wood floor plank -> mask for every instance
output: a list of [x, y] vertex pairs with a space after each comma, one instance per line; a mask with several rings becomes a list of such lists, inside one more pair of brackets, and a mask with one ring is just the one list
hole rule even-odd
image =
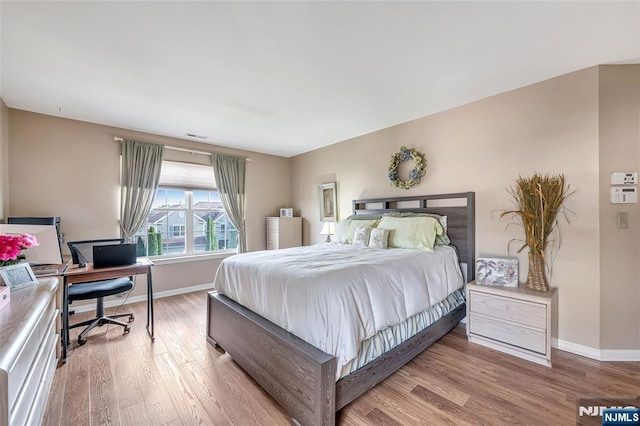
[[88, 347], [89, 351], [89, 359], [90, 383], [91, 418], [101, 425], [112, 425], [116, 426], [120, 425], [119, 407], [116, 398], [113, 374], [107, 346], [108, 338], [104, 338], [102, 342], [96, 342]]
[[142, 401], [129, 405], [121, 409], [119, 413], [120, 415], [120, 423], [124, 425], [154, 426], [151, 422], [151, 417], [148, 412], [147, 407], [143, 400]]
[[[91, 423], [90, 385], [90, 356], [89, 351], [84, 348], [76, 346], [72, 346], [69, 351], [67, 361], [64, 367], [58, 369], [55, 374], [66, 374], [67, 386], [65, 386], [64, 403], [62, 410], [61, 421], [61, 425], [78, 426], [85, 426]], [[89, 314], [76, 314], [72, 316], [74, 322], [79, 322], [89, 318]], [[72, 339], [77, 336], [79, 330], [75, 329], [69, 334]], [[76, 391], [71, 390], [72, 387]]]
[[65, 396], [66, 374], [58, 374], [56, 373], [53, 378], [52, 387], [49, 394], [47, 404], [48, 408], [45, 412], [42, 424], [44, 426], [55, 426], [60, 425], [63, 406], [65, 401]]
[[204, 369], [199, 368], [194, 364], [185, 365], [180, 367], [183, 374], [187, 376], [204, 404], [208, 405], [214, 402], [223, 410], [225, 417], [230, 420], [232, 424], [277, 424], [288, 423], [289, 419], [282, 409], [275, 411], [271, 410], [272, 399], [267, 395], [225, 354], [220, 356], [221, 362], [217, 365]]
[[144, 397], [136, 370], [136, 363], [130, 362], [130, 358], [136, 354], [132, 352], [137, 346], [126, 345], [122, 344], [107, 344], [110, 356], [114, 361], [111, 366], [114, 383], [115, 393], [119, 407], [124, 408], [144, 402]]
[[163, 424], [179, 417], [170, 394], [163, 381], [160, 373], [155, 363], [155, 359], [146, 349], [146, 347], [139, 347], [135, 349], [136, 356], [132, 357], [131, 361], [137, 364], [136, 372], [141, 388], [150, 417], [151, 424]]
[[[156, 356], [158, 370], [167, 388], [172, 388], [171, 396], [180, 419], [187, 424], [194, 425], [200, 425], [215, 424], [215, 419], [221, 419], [228, 420], [220, 408], [216, 401], [201, 400], [197, 397], [196, 392], [188, 382], [188, 378], [183, 375], [171, 356], [167, 353]], [[211, 395], [212, 399], [216, 396]]]
[[[210, 366], [214, 363], [216, 358], [213, 356], [207, 345], [203, 345], [206, 340], [206, 316], [202, 315], [201, 321], [185, 323], [182, 318], [188, 317], [190, 311], [198, 308], [191, 305], [191, 301], [185, 296], [185, 304], [168, 304], [167, 314], [173, 321], [173, 325], [172, 329], [180, 338], [180, 342], [181, 346], [185, 347], [192, 359], [192, 361], [196, 361], [200, 367], [205, 368]], [[202, 334], [195, 332], [198, 330], [203, 330]]]
[[[156, 300], [156, 341], [152, 343], [145, 329], [146, 303], [136, 303], [119, 308], [124, 312], [133, 312], [136, 317], [129, 335], [125, 335], [116, 327], [100, 327], [93, 332], [84, 346], [76, 346], [66, 365], [57, 369], [43, 424], [50, 426], [118, 424], [125, 426], [152, 425], [289, 425], [290, 418], [229, 356], [206, 343], [206, 290]], [[336, 417], [338, 426], [401, 425], [503, 425], [508, 424], [567, 425], [576, 423], [576, 398], [589, 395], [640, 395], [640, 363], [628, 362], [603, 363], [554, 349], [552, 353], [553, 368], [547, 368], [468, 342], [464, 327], [460, 325], [401, 369], [339, 412]], [[74, 316], [73, 321], [81, 321], [90, 315], [83, 313]], [[72, 337], [76, 337], [80, 330], [73, 330]]]
[[382, 411], [376, 408], [372, 409], [365, 417], [365, 419], [373, 424], [381, 426], [402, 426], [402, 424], [392, 418]]

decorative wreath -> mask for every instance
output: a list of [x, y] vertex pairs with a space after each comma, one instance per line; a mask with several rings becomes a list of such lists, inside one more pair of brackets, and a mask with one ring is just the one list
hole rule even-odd
[[[410, 149], [402, 146], [399, 152], [395, 154], [391, 157], [388, 176], [393, 186], [405, 189], [409, 189], [420, 182], [423, 175], [424, 177], [427, 162], [424, 155], [413, 148]], [[409, 180], [401, 180], [398, 173], [398, 168], [401, 162], [411, 160], [414, 162], [415, 166], [408, 174]]]

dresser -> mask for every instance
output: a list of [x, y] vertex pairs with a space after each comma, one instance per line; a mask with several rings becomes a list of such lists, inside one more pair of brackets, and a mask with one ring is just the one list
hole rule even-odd
[[515, 288], [478, 285], [473, 282], [467, 284], [467, 335], [470, 342], [476, 343], [547, 366], [551, 367], [551, 346], [552, 314], [556, 304], [557, 288], [552, 288], [547, 292], [540, 292], [519, 287]]
[[56, 293], [59, 283], [58, 278], [39, 279], [39, 284], [11, 291], [10, 304], [0, 311], [0, 426], [41, 425], [57, 364], [56, 349], [60, 340], [56, 320], [60, 314], [56, 306]]
[[302, 245], [302, 217], [267, 217], [267, 250], [288, 248]]

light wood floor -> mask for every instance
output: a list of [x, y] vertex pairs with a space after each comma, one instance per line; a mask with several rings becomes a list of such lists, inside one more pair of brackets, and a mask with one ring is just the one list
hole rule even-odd
[[[86, 345], [74, 348], [66, 364], [57, 370], [44, 421], [44, 425], [242, 425], [287, 425], [290, 421], [285, 412], [224, 353], [211, 347], [205, 340], [206, 295], [205, 291], [156, 300], [156, 342], [152, 344], [145, 330], [146, 304], [140, 303], [123, 307], [119, 311], [136, 313], [131, 333], [123, 336], [120, 327], [106, 326], [94, 330]], [[553, 368], [550, 369], [466, 342], [463, 325], [457, 328], [386, 380], [342, 410], [337, 416], [337, 425], [535, 424], [540, 425], [575, 425], [576, 396], [640, 395], [640, 363], [603, 363], [558, 351], [553, 353]], [[83, 320], [89, 314], [78, 314], [71, 321]]]

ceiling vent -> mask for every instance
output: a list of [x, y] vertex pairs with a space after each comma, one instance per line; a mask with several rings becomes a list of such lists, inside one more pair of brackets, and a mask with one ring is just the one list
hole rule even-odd
[[185, 135], [188, 137], [200, 139], [207, 139], [207, 136], [199, 135], [191, 133], [186, 133]]

